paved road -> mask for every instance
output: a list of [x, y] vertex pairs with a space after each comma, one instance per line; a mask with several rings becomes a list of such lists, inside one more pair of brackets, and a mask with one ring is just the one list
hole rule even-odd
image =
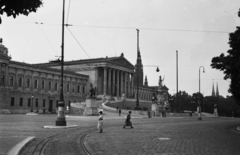
[[[132, 120], [134, 127], [133, 129], [123, 129], [124, 116], [119, 116], [113, 113], [107, 113], [104, 117], [104, 128], [103, 133], [100, 133], [96, 130], [97, 116], [87, 117], [67, 117], [67, 123], [71, 125], [75, 124], [79, 126], [74, 129], [45, 129], [41, 126], [48, 125], [55, 125], [56, 115], [40, 115], [36, 116], [16, 115], [0, 115], [0, 154], [3, 155], [13, 146], [25, 137], [32, 136], [36, 137], [35, 142], [53, 135], [62, 134], [60, 137], [56, 137], [47, 143], [46, 144], [44, 154], [49, 155], [83, 154], [82, 150], [79, 148], [81, 135], [86, 134], [84, 140], [84, 144], [88, 150], [93, 155], [138, 155], [145, 154], [149, 155], [153, 154], [172, 155], [186, 154], [191, 155], [216, 155], [238, 155], [240, 151], [240, 133], [237, 133], [236, 127], [240, 125], [240, 119], [234, 118], [218, 118], [204, 117], [202, 121], [198, 121], [197, 117], [171, 118], [140, 118], [139, 116], [135, 116]], [[32, 142], [24, 149], [26, 154], [30, 154], [38, 144]], [[236, 132], [231, 131], [233, 128]]]

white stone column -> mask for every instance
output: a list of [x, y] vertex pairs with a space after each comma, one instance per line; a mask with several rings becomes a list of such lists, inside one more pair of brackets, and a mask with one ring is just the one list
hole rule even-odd
[[107, 94], [107, 69], [108, 68], [104, 67], [104, 75], [103, 79], [104, 77], [103, 84], [103, 93], [106, 94]]
[[124, 91], [126, 97], [127, 95], [127, 72], [124, 72]]
[[108, 71], [108, 95], [112, 95], [112, 93], [111, 86], [112, 88], [111, 83], [111, 68], [109, 68]]
[[119, 70], [116, 70], [117, 79], [116, 80], [117, 84], [116, 82], [116, 96], [119, 97], [120, 85], [119, 74]]
[[112, 76], [113, 74], [112, 83], [112, 95], [115, 96], [116, 94], [115, 90], [116, 92], [116, 87], [115, 74], [115, 69], [112, 69], [113, 73]]
[[121, 71], [120, 74], [121, 85], [120, 92], [120, 96], [122, 96], [124, 90], [124, 86], [123, 75], [123, 71]]

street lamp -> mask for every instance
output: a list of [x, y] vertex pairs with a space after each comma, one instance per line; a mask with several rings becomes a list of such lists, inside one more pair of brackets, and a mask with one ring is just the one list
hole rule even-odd
[[200, 75], [201, 71], [200, 73], [202, 67], [203, 69], [203, 73], [205, 73], [205, 68], [202, 66], [200, 66], [199, 69], [199, 101], [198, 99], [199, 106], [198, 104], [199, 108], [198, 115], [198, 120], [202, 120], [201, 115], [201, 109], [200, 96], [201, 93], [200, 88]]
[[61, 81], [60, 94], [60, 98], [58, 106], [58, 114], [56, 122], [56, 126], [66, 126], [66, 120], [64, 112], [64, 108], [65, 104], [64, 103], [63, 86], [63, 74], [64, 58], [64, 25], [65, 27], [64, 22], [65, 6], [65, 0], [63, 0], [63, 6], [62, 23], [62, 44], [61, 49], [62, 47], [61, 64]]
[[31, 99], [31, 108], [30, 112], [33, 112], [33, 100], [34, 96], [32, 94]]

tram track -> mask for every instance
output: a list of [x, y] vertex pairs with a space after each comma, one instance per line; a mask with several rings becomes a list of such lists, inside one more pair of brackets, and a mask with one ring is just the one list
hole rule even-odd
[[30, 142], [25, 148], [24, 147], [20, 153], [20, 155], [30, 154], [39, 155], [47, 155], [56, 154], [54, 155], [66, 154], [87, 155], [91, 155], [88, 149], [85, 147], [84, 142], [85, 137], [89, 134], [94, 131], [96, 131], [96, 128], [84, 129], [78, 127], [78, 128], [73, 129], [69, 130], [49, 136], [45, 138], [37, 138]]

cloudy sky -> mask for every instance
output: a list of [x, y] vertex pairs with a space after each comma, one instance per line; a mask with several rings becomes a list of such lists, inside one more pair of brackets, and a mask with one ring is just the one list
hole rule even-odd
[[[240, 19], [237, 15], [240, 5], [240, 0], [65, 0], [65, 23], [73, 25], [65, 29], [65, 60], [74, 60], [103, 57], [118, 56], [122, 53], [135, 66], [137, 55], [137, 33], [136, 29], [140, 29], [140, 50], [144, 67], [144, 77], [146, 74], [150, 86], [158, 85], [159, 76], [165, 77], [164, 84], [168, 87], [171, 94], [176, 93], [176, 49], [178, 52], [178, 89], [183, 90], [190, 94], [199, 91], [199, 69], [202, 65], [205, 69], [205, 73], [202, 72], [204, 68], [201, 68], [201, 91], [205, 96], [211, 95], [213, 82], [218, 84], [220, 96], [231, 95], [228, 93], [229, 81], [223, 80], [223, 73], [210, 67], [212, 58], [226, 52], [229, 48], [228, 41], [230, 32], [234, 32], [240, 24]], [[0, 27], [0, 37], [3, 38], [3, 44], [8, 48], [13, 60], [28, 63], [40, 63], [47, 62], [54, 59], [61, 55], [61, 38], [62, 8], [63, 4], [61, 0], [43, 0], [43, 5], [36, 13], [32, 13], [28, 16], [19, 16], [15, 19], [3, 15]], [[159, 66], [160, 72], [157, 73], [155, 66]]]

